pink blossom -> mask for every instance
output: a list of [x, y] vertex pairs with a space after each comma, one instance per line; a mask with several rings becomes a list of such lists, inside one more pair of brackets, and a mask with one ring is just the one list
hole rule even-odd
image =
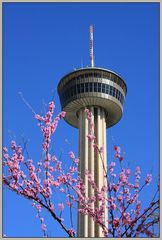
[[66, 113], [67, 112], [62, 111], [60, 114], [60, 117], [65, 117]]
[[52, 156], [52, 158], [51, 158], [53, 162], [57, 162], [57, 160], [56, 156]]
[[72, 207], [72, 203], [68, 200], [67, 199], [66, 203], [68, 207]]
[[115, 156], [115, 158], [119, 159], [120, 158], [120, 154], [118, 153], [116, 153]]
[[[52, 191], [50, 187], [48, 187], [47, 186], [46, 191], [50, 196], [52, 193]], [[49, 197], [49, 196], [48, 195], [48, 197]]]
[[63, 203], [59, 203], [58, 206], [58, 208], [60, 212], [63, 211], [64, 207], [64, 204]]
[[123, 183], [127, 183], [127, 178], [124, 172], [124, 171], [123, 169], [120, 173], [119, 178], [119, 180]]
[[138, 203], [136, 205], [136, 212], [135, 210], [137, 216], [138, 214], [139, 216], [140, 212], [141, 205], [139, 200]]
[[139, 188], [139, 184], [137, 182], [134, 186], [135, 189], [138, 189]]
[[56, 187], [60, 185], [61, 184], [57, 181], [52, 181], [51, 185], [52, 183], [52, 186]]
[[76, 158], [74, 162], [77, 164], [79, 163], [79, 158], [77, 158], [77, 160]]
[[120, 161], [123, 161], [124, 158], [121, 156], [119, 158]]
[[110, 206], [110, 207], [112, 210], [116, 209], [116, 206], [113, 202]]
[[116, 174], [115, 173], [111, 173], [112, 178], [113, 177], [116, 177]]
[[73, 160], [75, 159], [75, 156], [73, 152], [71, 150], [69, 153], [70, 158]]
[[40, 220], [43, 224], [44, 221], [44, 218], [41, 217]]
[[17, 190], [18, 188], [16, 184], [17, 183], [10, 183], [10, 187], [14, 190]]
[[95, 137], [93, 134], [88, 134], [87, 137], [90, 142], [94, 141]]
[[73, 236], [75, 235], [75, 230], [71, 228], [72, 229], [68, 229], [68, 233]]
[[91, 196], [90, 198], [89, 196], [89, 202], [92, 203], [96, 201], [96, 197], [95, 196]]
[[114, 218], [113, 223], [113, 225], [116, 229], [119, 225], [119, 221], [120, 223], [119, 218]]
[[93, 144], [94, 150], [97, 152], [99, 152], [99, 148], [97, 144]]
[[55, 106], [54, 102], [52, 101], [53, 102], [49, 102], [48, 107], [49, 111], [53, 113]]
[[45, 224], [44, 223], [41, 225], [41, 229], [44, 231], [48, 230], [47, 229]]
[[71, 181], [74, 183], [78, 182], [77, 181], [77, 179], [73, 178]]
[[8, 152], [8, 149], [5, 147], [3, 147], [3, 151], [6, 152]]
[[7, 160], [9, 159], [9, 154], [6, 153], [2, 156]]
[[147, 176], [145, 182], [148, 186], [152, 180], [152, 174], [147, 174]]
[[131, 171], [129, 170], [131, 169], [126, 169], [126, 176], [129, 176]]
[[92, 118], [92, 112], [89, 111], [87, 114], [89, 120], [90, 119]]
[[73, 173], [77, 171], [77, 168], [75, 167], [70, 167], [69, 170], [70, 173]]
[[116, 145], [115, 147], [114, 145], [114, 150], [118, 153], [120, 154], [120, 147]]
[[38, 114], [36, 114], [35, 117], [37, 120], [42, 121], [44, 120], [44, 118]]
[[122, 201], [123, 199], [122, 195], [120, 195], [117, 197], [119, 201]]
[[85, 109], [84, 111], [85, 113], [89, 113], [89, 109]]
[[135, 174], [137, 174], [141, 173], [140, 167], [136, 167]]
[[110, 165], [110, 167], [113, 167], [117, 164], [115, 162], [111, 162]]
[[50, 185], [50, 179], [45, 179], [44, 182], [44, 186], [47, 187]]
[[62, 188], [59, 189], [60, 192], [64, 192], [64, 189]]
[[103, 201], [104, 198], [102, 194], [100, 192], [98, 195], [98, 199], [99, 201]]
[[104, 151], [104, 147], [102, 145], [99, 149], [99, 153], [103, 153]]
[[48, 170], [51, 172], [55, 171], [54, 170], [54, 168], [50, 166], [49, 165]]
[[54, 205], [52, 204], [51, 203], [49, 209], [52, 211], [54, 211]]
[[46, 151], [48, 146], [47, 143], [43, 143], [42, 146], [44, 151]]
[[41, 212], [41, 207], [42, 209], [41, 205], [37, 205], [36, 208], [38, 212]]
[[116, 192], [117, 192], [119, 188], [120, 187], [114, 184], [112, 184], [112, 189]]
[[12, 140], [11, 143], [11, 149], [15, 150], [16, 146], [16, 142]]
[[128, 194], [129, 193], [129, 189], [127, 188], [124, 189], [124, 194]]
[[49, 164], [48, 160], [47, 162], [46, 160], [43, 165], [45, 169], [48, 168]]

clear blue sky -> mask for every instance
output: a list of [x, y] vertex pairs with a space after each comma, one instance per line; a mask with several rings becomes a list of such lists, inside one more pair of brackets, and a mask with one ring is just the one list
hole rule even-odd
[[[122, 120], [116, 125], [107, 131], [109, 162], [113, 160], [113, 144], [119, 144], [125, 155], [125, 161], [129, 162], [130, 167], [134, 170], [136, 166], [141, 166], [143, 179], [148, 172], [152, 171], [153, 181], [148, 191], [143, 192], [142, 203], [146, 202], [152, 197], [156, 187], [159, 171], [159, 63], [159, 3], [154, 3], [3, 3], [3, 145], [8, 146], [12, 136], [21, 143], [21, 135], [30, 140], [28, 150], [34, 162], [40, 158], [41, 135], [37, 123], [33, 118], [32, 112], [24, 105], [18, 94], [20, 90], [36, 112], [41, 113], [44, 103], [47, 104], [55, 93], [54, 99], [57, 107], [56, 112], [60, 112], [60, 105], [56, 89], [60, 78], [75, 68], [81, 67], [81, 61], [85, 67], [90, 64], [89, 55], [89, 26], [92, 22], [94, 26], [94, 42], [95, 65], [109, 69], [118, 73], [124, 78], [128, 88]], [[35, 218], [36, 214], [29, 201], [4, 188], [3, 195], [3, 231], [7, 236], [16, 237], [42, 237], [39, 221]], [[64, 152], [62, 160], [66, 161], [69, 148], [65, 140], [66, 138], [71, 143], [70, 147], [77, 155], [78, 147], [78, 131], [62, 121], [55, 134], [55, 151], [58, 156], [62, 148]], [[58, 237], [66, 235], [51, 218], [47, 217], [46, 223], [49, 231], [49, 236]]]

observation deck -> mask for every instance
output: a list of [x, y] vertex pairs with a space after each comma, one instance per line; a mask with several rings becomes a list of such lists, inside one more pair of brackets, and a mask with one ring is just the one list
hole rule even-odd
[[84, 68], [78, 69], [64, 76], [60, 81], [58, 85], [58, 92], [62, 108], [62, 110], [66, 112], [66, 116], [65, 119], [68, 123], [74, 127], [79, 128], [78, 119], [78, 113], [81, 108], [93, 106], [94, 107], [101, 107], [104, 109], [106, 118], [106, 126], [107, 128], [111, 127], [117, 123], [121, 119], [123, 111], [123, 106], [125, 98], [127, 91], [127, 87], [123, 79], [116, 73], [112, 71], [103, 68], [93, 67]]

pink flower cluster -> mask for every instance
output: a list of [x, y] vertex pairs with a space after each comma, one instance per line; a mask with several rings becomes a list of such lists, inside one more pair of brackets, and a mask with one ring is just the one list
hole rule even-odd
[[152, 180], [152, 174], [147, 174], [147, 176], [145, 182], [148, 186]]
[[52, 120], [54, 109], [55, 107], [54, 102], [50, 102], [48, 106], [48, 112], [47, 112], [45, 117], [43, 117], [37, 114], [36, 113], [35, 118], [39, 120], [40, 123], [39, 124], [43, 133], [44, 137], [44, 141], [42, 145], [45, 152], [49, 147], [49, 145], [51, 141], [51, 137], [52, 135], [55, 131], [57, 127], [58, 123], [58, 122], [60, 119], [65, 117], [66, 113], [63, 111], [59, 114], [56, 116], [54, 120]]
[[[148, 208], [143, 210], [141, 202], [139, 199], [139, 194], [146, 185], [149, 185], [152, 180], [152, 175], [148, 174], [142, 187], [140, 189], [140, 175], [141, 171], [139, 167], [136, 167], [134, 175], [136, 180], [133, 184], [131, 178], [131, 170], [128, 168], [123, 168], [123, 159], [119, 145], [114, 146], [115, 154], [115, 158], [120, 161], [110, 162], [107, 168], [103, 167], [105, 171], [105, 177], [107, 181], [102, 187], [98, 188], [94, 180], [93, 175], [87, 168], [85, 171], [85, 175], [88, 180], [92, 195], [87, 197], [85, 185], [78, 172], [78, 166], [79, 160], [72, 151], [68, 152], [71, 165], [65, 166], [64, 161], [58, 160], [56, 156], [50, 153], [50, 146], [51, 138], [57, 127], [59, 120], [66, 115], [64, 111], [59, 114], [52, 120], [55, 107], [54, 102], [50, 102], [48, 106], [48, 110], [45, 116], [35, 115], [38, 120], [44, 137], [42, 146], [43, 150], [43, 155], [36, 168], [31, 158], [26, 160], [22, 152], [22, 148], [17, 145], [15, 141], [11, 141], [11, 153], [7, 148], [3, 148], [3, 167], [8, 169], [4, 170], [3, 179], [3, 183], [10, 189], [18, 194], [23, 196], [33, 201], [33, 205], [37, 212], [37, 217], [39, 218], [44, 237], [48, 237], [46, 224], [41, 216], [42, 212], [42, 208], [45, 208], [67, 233], [69, 237], [75, 237], [75, 231], [72, 226], [70, 229], [65, 227], [61, 215], [67, 213], [63, 210], [67, 207], [72, 213], [72, 207], [76, 209], [79, 205], [78, 214], [88, 215], [97, 224], [101, 227], [105, 237], [136, 237], [141, 234], [147, 237], [154, 236], [151, 230], [153, 225], [159, 222], [159, 216], [156, 211], [159, 209], [159, 201], [152, 201]], [[100, 157], [102, 162], [103, 146], [98, 146], [95, 142], [93, 117], [91, 112], [87, 109], [85, 110], [89, 123], [90, 131], [87, 137]], [[105, 209], [108, 209], [108, 226], [103, 220], [106, 214]], [[62, 199], [56, 200], [56, 196], [57, 192]], [[153, 222], [147, 222], [152, 216]], [[93, 207], [97, 204], [100, 207]]]
[[94, 124], [92, 118], [93, 117], [92, 113], [89, 109], [85, 109], [85, 113], [86, 113], [90, 128], [89, 127], [89, 132], [87, 136], [88, 140], [93, 143], [95, 139], [94, 132]]
[[115, 158], [120, 159], [118, 160], [123, 161], [123, 157], [121, 155], [121, 150], [119, 146], [114, 146], [114, 149], [116, 153], [115, 154]]

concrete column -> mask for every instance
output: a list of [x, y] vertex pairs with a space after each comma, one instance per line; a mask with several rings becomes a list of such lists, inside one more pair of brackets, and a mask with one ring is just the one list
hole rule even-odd
[[[86, 198], [88, 195], [88, 180], [86, 176], [85, 175], [85, 170], [88, 169], [88, 138], [86, 137], [88, 134], [88, 121], [86, 117], [85, 111], [84, 110], [86, 109], [81, 109], [79, 113], [79, 154], [80, 160], [79, 165], [79, 169], [81, 177], [83, 180], [85, 187], [85, 191]], [[88, 237], [88, 217], [89, 216], [85, 215], [86, 216], [79, 214], [78, 219], [78, 233], [79, 237]]]
[[[94, 151], [93, 142], [90, 142], [89, 140], [88, 145], [88, 160], [89, 160], [88, 164], [88, 168], [94, 179]], [[92, 218], [90, 216], [88, 219], [88, 237], [95, 237], [95, 224]], [[94, 190], [90, 185], [89, 183], [88, 188], [88, 197], [94, 196]], [[92, 122], [94, 125], [94, 108], [93, 106], [89, 108], [92, 113]], [[94, 203], [92, 203], [91, 206], [92, 209], [94, 209]], [[89, 127], [89, 133], [90, 131], [90, 125]]]
[[[99, 155], [94, 150], [93, 144], [89, 142], [87, 136], [89, 132], [90, 127], [87, 119], [86, 118], [85, 109], [81, 109], [79, 112], [79, 154], [80, 160], [79, 167], [79, 171], [84, 182], [86, 189], [85, 195], [89, 197], [95, 194], [94, 191], [88, 183], [88, 179], [85, 175], [85, 170], [88, 169], [94, 177], [95, 182], [101, 191], [102, 186], [106, 184], [104, 176], [105, 174], [103, 167], [103, 163], [105, 167], [107, 166], [106, 159], [106, 125], [105, 112], [103, 108], [93, 106], [89, 108], [93, 115], [92, 120], [94, 123], [94, 133], [96, 137], [95, 141], [99, 147], [103, 146], [104, 148], [103, 156], [102, 161]], [[104, 237], [101, 227], [94, 223], [93, 219], [83, 215], [78, 214], [78, 237]], [[100, 203], [96, 201], [95, 206], [92, 204], [91, 208], [99, 208]], [[106, 215], [102, 222], [107, 225], [106, 221], [107, 221]]]
[[[103, 133], [102, 146], [104, 147], [103, 156], [104, 168], [103, 181], [103, 185], [107, 186], [107, 176], [106, 178], [107, 170], [107, 156], [106, 141], [106, 118], [105, 111], [102, 111], [102, 124], [103, 128], [102, 126]], [[105, 206], [105, 214], [103, 223], [104, 223], [106, 227], [108, 224], [108, 210]], [[106, 192], [105, 197], [107, 200], [107, 194]]]

